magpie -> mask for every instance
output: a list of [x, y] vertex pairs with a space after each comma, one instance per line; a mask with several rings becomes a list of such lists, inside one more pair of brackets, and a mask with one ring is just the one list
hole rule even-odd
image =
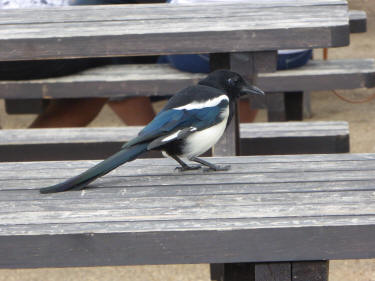
[[120, 151], [80, 174], [61, 183], [40, 189], [40, 193], [47, 193], [60, 192], [68, 190], [80, 190], [96, 179], [108, 173], [119, 166], [135, 159], [141, 154], [149, 150], [157, 150], [162, 151], [163, 155], [172, 158], [181, 165], [177, 169], [181, 171], [200, 169], [201, 165], [190, 165], [184, 162], [181, 157], [208, 167], [207, 170], [219, 171], [228, 170], [230, 166], [221, 166], [213, 164], [197, 157], [212, 147], [220, 138], [234, 115], [236, 99], [245, 94], [256, 95], [264, 95], [263, 91], [256, 87], [248, 84], [239, 74], [228, 70], [216, 70], [195, 85], [183, 89], [171, 97], [164, 107], [146, 127], [134, 138], [124, 145]]

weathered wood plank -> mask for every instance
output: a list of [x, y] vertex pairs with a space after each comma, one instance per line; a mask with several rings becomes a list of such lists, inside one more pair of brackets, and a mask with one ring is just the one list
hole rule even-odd
[[[183, 173], [173, 170], [176, 165], [172, 162], [170, 166], [162, 165], [155, 168], [155, 166], [147, 167], [137, 166], [126, 164], [116, 169], [110, 173], [110, 177], [128, 177], [127, 181], [135, 181], [140, 177], [139, 184], [150, 181], [148, 178], [155, 180], [164, 177], [167, 183], [176, 179], [186, 180], [190, 177], [197, 176], [203, 178], [219, 177], [224, 178], [234, 174], [238, 179], [234, 179], [230, 182], [234, 183], [242, 177], [253, 176], [254, 181], [259, 174], [270, 174], [268, 180], [272, 179], [272, 173], [283, 174], [287, 173], [288, 175], [302, 173], [306, 173], [306, 176], [321, 174], [330, 175], [330, 173], [343, 173], [347, 172], [348, 176], [357, 172], [364, 174], [370, 174], [375, 168], [375, 161], [333, 161], [331, 162], [302, 162], [300, 163], [296, 162], [285, 165], [285, 163], [257, 163], [245, 165], [236, 163], [232, 164], [231, 170], [223, 172], [208, 172], [195, 170]], [[8, 181], [12, 180], [33, 179], [51, 179], [58, 180], [81, 172], [91, 166], [83, 167], [78, 165], [84, 162], [71, 163], [63, 162], [66, 166], [60, 165], [54, 165], [54, 162], [49, 162], [50, 166], [35, 167], [30, 169], [23, 168], [23, 165], [14, 165], [13, 169], [0, 170], [0, 179], [4, 184]], [[189, 181], [193, 184], [197, 181]], [[22, 169], [22, 174], [18, 171]]]
[[[325, 192], [328, 190], [333, 192], [350, 191], [356, 190], [359, 191], [368, 191], [374, 190], [374, 184], [372, 180], [366, 181], [351, 182], [343, 181], [332, 181], [324, 184], [317, 182], [288, 183], [287, 187], [284, 183], [250, 184], [252, 183], [238, 184], [233, 184], [229, 185], [225, 184], [207, 185], [207, 184], [187, 186], [181, 185], [138, 187], [116, 187], [100, 189], [98, 188], [87, 189], [79, 194], [80, 199], [109, 198], [127, 198], [150, 197], [165, 197], [209, 195], [253, 194], [272, 193], [303, 192]], [[62, 193], [57, 195], [53, 194], [46, 194], [41, 199], [37, 186], [33, 189], [23, 189], [15, 187], [10, 189], [2, 189], [0, 193], [0, 201], [39, 200], [48, 200], [57, 198], [61, 200], [73, 199], [77, 198], [77, 193], [73, 192]], [[104, 185], [98, 184], [97, 187], [104, 187]], [[45, 186], [47, 181], [41, 181]]]
[[[0, 145], [11, 145], [59, 143], [75, 143], [106, 142], [125, 142], [136, 136], [143, 127], [137, 126], [129, 126], [127, 127], [103, 127], [81, 128], [37, 129], [5, 129], [0, 131]], [[324, 136], [347, 135], [349, 132], [348, 123], [343, 121], [320, 121], [316, 122], [260, 123], [240, 124], [240, 132], [244, 138], [265, 138], [286, 137], [309, 136]]]
[[[233, 158], [227, 157], [214, 157], [208, 158], [213, 162], [221, 164], [243, 164], [252, 165], [256, 164], [258, 165], [268, 163], [288, 163], [299, 162], [297, 163], [313, 162], [317, 164], [325, 162], [334, 162], [338, 161], [342, 162], [349, 161], [363, 161], [363, 163], [371, 163], [369, 162], [375, 160], [374, 154], [368, 153], [362, 153], [358, 154], [332, 154], [328, 155], [324, 154], [296, 155], [288, 155], [280, 156], [276, 155], [270, 156], [242, 156]], [[23, 169], [41, 169], [52, 168], [57, 170], [73, 168], [74, 169], [83, 169], [91, 167], [99, 161], [49, 161], [47, 166], [44, 162], [3, 163], [0, 164], [0, 171], [9, 171]], [[127, 163], [126, 167], [136, 166], [142, 169], [146, 169], [154, 170], [155, 166], [161, 167], [168, 166], [172, 168], [176, 165], [175, 160], [159, 158], [157, 159], [140, 159]], [[121, 167], [116, 170], [122, 169]]]
[[355, 10], [349, 10], [350, 32], [353, 33], [359, 33], [366, 32], [367, 30], [367, 16], [365, 11]]
[[[374, 170], [369, 171], [354, 171], [350, 172], [344, 171], [340, 173], [336, 171], [326, 172], [313, 172], [304, 174], [302, 173], [295, 173], [292, 178], [286, 173], [278, 173], [264, 174], [260, 173], [254, 174], [219, 174], [203, 176], [203, 175], [192, 174], [181, 176], [161, 176], [129, 177], [125, 178], [120, 176], [107, 176], [96, 181], [91, 188], [106, 187], [121, 187], [142, 186], [147, 187], [157, 185], [199, 185], [203, 182], [209, 184], [244, 184], [248, 183], [257, 184], [282, 183], [288, 181], [292, 183], [303, 182], [313, 182], [320, 177], [322, 177], [329, 181], [355, 181], [359, 185], [362, 180], [368, 181], [374, 179]], [[25, 182], [16, 179], [12, 179], [1, 181], [1, 189], [32, 189], [39, 188], [55, 184], [69, 177], [62, 178], [40, 179], [30, 179]]]
[[73, 223], [59, 224], [55, 223], [49, 224], [12, 224], [0, 228], [0, 236], [33, 235], [56, 235], [57, 228], [60, 235], [74, 233], [80, 234], [91, 233], [114, 233], [137, 232], [160, 231], [193, 231], [198, 229], [207, 231], [212, 230], [228, 231], [245, 229], [294, 228], [312, 227], [317, 228], [322, 227], [337, 226], [346, 227], [344, 226], [367, 225], [374, 224], [375, 220], [375, 215], [364, 215], [354, 216], [328, 216], [322, 217], [318, 216], [308, 217], [287, 217], [265, 218], [236, 218], [224, 219], [186, 220], [138, 221], [99, 222], [81, 223]]
[[[140, 165], [137, 172], [142, 173], [137, 177], [133, 172], [121, 181], [116, 180], [118, 185], [124, 187], [150, 186], [154, 187], [161, 186], [178, 185], [182, 182], [187, 186], [195, 185], [199, 189], [202, 183], [206, 185], [211, 184], [217, 188], [217, 183], [226, 184], [240, 183], [247, 184], [288, 183], [314, 182], [319, 178], [319, 186], [327, 182], [349, 180], [353, 186], [349, 191], [332, 192], [327, 189], [321, 194], [316, 191], [312, 193], [298, 192], [288, 193], [287, 189], [282, 193], [269, 193], [265, 190], [262, 194], [222, 195], [205, 195], [197, 194], [193, 196], [159, 198], [154, 196], [150, 198], [104, 199], [93, 200], [88, 198], [76, 200], [70, 199], [74, 206], [69, 206], [67, 213], [74, 211], [82, 219], [95, 219], [93, 212], [89, 216], [85, 211], [93, 209], [107, 210], [107, 212], [97, 214], [102, 220], [104, 215], [110, 213], [109, 219], [113, 220], [126, 217], [133, 220], [137, 216], [159, 220], [165, 216], [175, 216], [180, 214], [174, 212], [181, 208], [186, 209], [185, 215], [200, 212], [204, 216], [200, 208], [208, 209], [207, 217], [200, 218], [212, 219], [211, 215], [216, 214], [215, 206], [222, 207], [218, 213], [225, 218], [231, 217], [239, 209], [243, 208], [244, 213], [257, 217], [258, 204], [263, 205], [262, 216], [271, 216], [272, 212], [285, 216], [292, 216], [298, 214], [299, 210], [305, 212], [305, 216], [315, 215], [317, 210], [322, 214], [332, 215], [357, 214], [369, 215], [373, 211], [372, 202], [374, 200], [372, 191], [358, 191], [355, 186], [360, 185], [364, 179], [373, 179], [373, 161], [366, 160], [363, 164], [346, 162], [330, 163], [333, 171], [327, 171], [321, 162], [302, 162], [302, 166], [298, 168], [291, 166], [286, 169], [277, 169], [278, 165], [271, 164], [271, 170], [267, 171], [267, 167], [259, 167], [260, 171], [241, 171], [245, 165], [238, 166], [233, 173], [214, 173], [202, 174], [198, 179], [197, 174], [178, 175], [164, 174], [143, 175]], [[25, 217], [24, 212], [32, 211], [33, 215], [40, 214], [36, 221], [44, 221], [49, 222], [53, 213], [43, 214], [43, 210], [50, 209], [59, 197], [58, 193], [52, 202], [44, 199], [18, 205], [7, 205], [6, 200], [1, 201], [6, 212], [3, 213], [2, 222], [15, 221], [14, 212], [18, 210], [22, 212], [21, 218]], [[24, 188], [32, 182], [33, 176], [27, 175], [26, 170], [22, 169], [25, 173], [23, 178], [14, 179], [8, 172], [2, 176], [2, 185], [6, 188], [9, 182], [17, 182]], [[49, 176], [51, 181], [59, 181], [57, 173], [61, 170], [54, 169], [52, 174], [45, 171], [39, 173], [34, 169], [37, 180], [42, 177]], [[117, 169], [113, 174], [102, 181], [115, 180], [125, 169]], [[61, 201], [60, 207], [56, 207], [55, 214], [64, 214], [67, 202]], [[366, 205], [353, 211], [353, 206], [360, 203]], [[27, 163], [17, 163], [17, 167], [28, 166]], [[162, 207], [169, 207], [166, 214]], [[314, 205], [318, 203], [319, 207], [316, 211]], [[74, 172], [69, 169], [69, 176]], [[53, 167], [53, 162], [47, 166]], [[81, 196], [85, 193], [77, 192]], [[188, 216], [184, 219], [193, 219]], [[195, 209], [198, 202], [199, 208]], [[123, 207], [127, 210], [120, 211]], [[75, 165], [81, 163], [76, 161]], [[263, 166], [259, 162], [258, 166]], [[340, 169], [344, 172], [339, 173]], [[112, 182], [109, 186], [113, 186]]]
[[[263, 173], [261, 172], [248, 174], [244, 173], [219, 173], [199, 174], [193, 173], [181, 175], [171, 174], [162, 176], [155, 175], [125, 177], [116, 175], [117, 171], [113, 172], [113, 175], [109, 175], [98, 180], [91, 187], [120, 187], [143, 186], [147, 187], [155, 185], [200, 185], [203, 179], [206, 184], [216, 184], [220, 182], [222, 184], [243, 184], [248, 183], [255, 184], [262, 184], [281, 183], [285, 181], [292, 183], [300, 183], [313, 182], [318, 179], [325, 179], [331, 181], [352, 181], [359, 185], [361, 181], [374, 180], [373, 170], [355, 171], [351, 171], [343, 170], [342, 172], [336, 171], [321, 172], [317, 171], [313, 171], [304, 173], [280, 172], [275, 172]], [[54, 184], [73, 175], [84, 170], [76, 170], [69, 170], [71, 174], [62, 178], [55, 177], [48, 179], [29, 179], [26, 183], [16, 179], [3, 179], [1, 189], [32, 189], [49, 185]], [[54, 174], [58, 173], [55, 169]]]
[[[315, 270], [305, 270], [306, 266], [298, 267], [293, 261], [302, 261], [375, 257], [375, 187], [374, 182], [375, 154], [333, 154], [329, 155], [312, 155], [218, 158], [210, 159], [216, 163], [230, 163], [234, 166], [230, 172], [210, 173], [193, 172], [186, 174], [180, 174], [170, 171], [175, 164], [169, 159], [140, 159], [116, 170], [94, 185], [108, 188], [94, 188], [83, 191], [44, 195], [35, 190], [43, 184], [51, 184], [82, 170], [98, 161], [14, 163], [0, 163], [0, 252], [9, 254], [0, 256], [0, 268], [87, 266], [145, 264], [194, 263], [238, 263], [292, 261], [291, 278], [316, 278]], [[270, 272], [286, 273], [281, 268], [269, 271], [258, 271], [258, 277], [272, 281]], [[324, 277], [325, 272], [317, 274]]]
[[[197, 9], [195, 4], [186, 4], [172, 5], [164, 4], [124, 5], [108, 6], [104, 7], [100, 6], [90, 6], [86, 7], [74, 6], [59, 7], [44, 9], [21, 9], [2, 11], [0, 12], [1, 18], [0, 24], [7, 28], [8, 26], [23, 25], [67, 23], [95, 23], [102, 22], [106, 23], [117, 22], [140, 22], [139, 30], [145, 23], [141, 21], [153, 20], [159, 20], [171, 21], [192, 20], [187, 22], [193, 22], [192, 18], [196, 20], [203, 19], [203, 20], [229, 17], [236, 21], [236, 18], [252, 17], [254, 20], [250, 26], [259, 26], [264, 23], [269, 26], [277, 26], [284, 25], [292, 27], [300, 25], [305, 26], [311, 20], [313, 25], [322, 26], [336, 26], [340, 24], [344, 25], [348, 23], [347, 6], [346, 1], [309, 1], [309, 3], [301, 1], [297, 5], [291, 1], [286, 1], [281, 0], [268, 3], [260, 3], [244, 2], [239, 5], [234, 5], [230, 3], [200, 3], [201, 9]], [[294, 11], [290, 18], [284, 18], [284, 21], [278, 22], [281, 18], [279, 11], [290, 13]], [[274, 16], [277, 21], [271, 21], [267, 16]], [[19, 34], [13, 36], [19, 38], [25, 30], [21, 30]], [[338, 13], [328, 16], [328, 14], [334, 11]], [[49, 36], [45, 34], [37, 37], [44, 37]], [[38, 11], [38, 13], [32, 13], [32, 11]], [[170, 27], [176, 31], [176, 27]], [[302, 19], [304, 13], [306, 18]], [[323, 23], [318, 21], [324, 19]], [[102, 33], [99, 30], [97, 34]], [[223, 29], [227, 25], [223, 25]], [[154, 25], [153, 29], [157, 29]]]
[[[254, 164], [271, 163], [291, 163], [296, 162], [300, 163], [309, 162], [330, 162], [341, 161], [339, 162], [352, 161], [371, 161], [375, 160], [375, 155], [371, 153], [359, 153], [357, 154], [353, 153], [351, 154], [319, 154], [297, 155], [285, 155], [281, 156], [277, 155], [267, 156], [249, 156], [227, 157], [212, 157], [208, 159], [214, 162], [221, 164], [246, 164], [250, 165]], [[0, 171], [11, 171], [15, 169], [41, 169], [49, 167], [59, 169], [72, 167], [73, 168], [82, 168], [82, 169], [90, 167], [99, 161], [49, 161], [47, 166], [45, 162], [33, 162], [11, 163], [0, 163]], [[147, 169], [154, 169], [155, 166], [161, 167], [166, 166], [174, 167], [176, 164], [172, 159], [157, 158], [159, 159], [140, 159], [127, 163], [125, 167], [135, 166]]]
[[[49, 129], [34, 129], [0, 130], [0, 162], [17, 161], [83, 160], [94, 159], [102, 159], [107, 157], [120, 149], [123, 143], [137, 135], [142, 127], [119, 127], [115, 128], [71, 128]], [[316, 122], [296, 123], [291, 122], [287, 123], [276, 123], [240, 124], [240, 155], [247, 155], [324, 153], [334, 153], [349, 152], [349, 131], [347, 122]], [[161, 157], [161, 152], [143, 154], [142, 157]]]
[[[180, 71], [168, 65], [158, 64], [160, 65], [116, 65], [101, 67], [75, 74], [59, 78], [52, 78], [40, 80], [18, 81], [0, 81], [0, 97], [9, 99], [26, 98], [48, 98], [87, 97], [100, 96], [107, 97], [144, 95], [148, 96], [173, 94], [184, 87], [195, 84], [206, 75], [202, 74], [193, 74]], [[257, 79], [256, 84], [267, 92], [290, 91], [326, 90], [337, 89], [349, 89], [367, 87], [373, 87], [375, 83], [375, 64], [373, 59], [347, 59], [343, 60], [337, 60], [323, 61], [315, 60], [308, 62], [305, 66], [295, 69], [279, 71], [272, 73], [260, 73]]]
[[[126, 233], [112, 233], [106, 234], [96, 233], [57, 235], [38, 235], [0, 236], [0, 251], [9, 254], [0, 256], [0, 268], [38, 267], [93, 266], [113, 265], [199, 263], [221, 263], [255, 261], [253, 262], [272, 261], [304, 260], [352, 258], [369, 258], [375, 255], [375, 244], [373, 236], [374, 226], [365, 225], [365, 226], [322, 227], [290, 228], [274, 228], [250, 230], [212, 231], [173, 231]], [[304, 247], [296, 247], [296, 245], [304, 245]]]
[[[55, 210], [51, 208], [39, 211], [17, 211], [13, 213], [0, 213], [1, 222], [1, 226], [6, 228], [10, 225], [15, 225], [22, 224], [31, 226], [37, 224], [67, 224], [71, 223], [80, 224], [87, 223], [120, 222], [165, 221], [181, 221], [190, 220], [194, 221], [207, 220], [237, 219], [274, 218], [286, 217], [295, 218], [297, 222], [299, 217], [314, 217], [321, 216], [325, 217], [342, 216], [363, 216], [361, 215], [373, 216], [375, 211], [374, 204], [374, 200], [369, 200], [363, 203], [359, 202], [347, 203], [343, 202], [322, 204], [317, 203], [313, 204], [306, 203], [298, 205], [290, 205], [264, 204], [244, 206], [208, 206], [204, 204], [200, 207], [184, 207], [178, 206], [141, 209], [102, 208], [102, 205], [98, 204], [98, 209], [93, 209]], [[59, 201], [55, 201], [55, 206], [59, 204]]]
[[[113, 7], [108, 5], [104, 6], [85, 6], [65, 7], [42, 9], [38, 9], [38, 16], [33, 13], [26, 13], [23, 11], [35, 11], [35, 9], [22, 9], [4, 11], [0, 11], [1, 18], [0, 23], [6, 25], [11, 24], [34, 23], [66, 22], [87, 21], [116, 21], [130, 19], [141, 20], [153, 17], [156, 19], [163, 18], [169, 18], [172, 13], [176, 17], [180, 17], [185, 18], [193, 16], [200, 17], [216, 17], [215, 13], [208, 13], [196, 8], [197, 6], [192, 3], [185, 5], [162, 5], [146, 4], [134, 6], [135, 5], [125, 5]], [[245, 15], [248, 13], [242, 8], [248, 6], [256, 8], [258, 7], [278, 8], [287, 6], [314, 6], [319, 5], [330, 6], [345, 5], [347, 1], [321, 1], [303, 0], [298, 2], [298, 5], [292, 0], [275, 0], [265, 2], [249, 1], [245, 2], [240, 5], [229, 5], [228, 13], [240, 14]], [[202, 7], [209, 7], [214, 12], [222, 11], [218, 4], [212, 5], [208, 3], [198, 3]], [[155, 10], [155, 14], [150, 12]], [[71, 12], [73, 10], [80, 12]], [[129, 12], [124, 14], [124, 11]]]
[[[322, 205], [322, 215], [324, 215], [324, 208], [328, 205], [352, 204], [356, 203], [365, 204], [373, 204], [375, 200], [374, 191], [364, 191], [326, 192], [305, 193], [257, 194], [221, 195], [202, 195], [171, 197], [166, 198], [157, 196], [153, 197], [129, 198], [104, 198], [89, 199], [87, 198], [61, 199], [57, 196], [52, 200], [47, 200], [40, 198], [33, 201], [28, 200], [18, 201], [16, 205], [12, 202], [3, 200], [1, 203], [0, 217], [7, 218], [12, 212], [16, 220], [25, 220], [16, 214], [18, 212], [42, 212], [50, 210], [57, 213], [73, 211], [104, 210], [114, 210], [115, 212], [122, 209], [134, 211], [138, 209], [138, 216], [142, 217], [143, 211], [147, 212], [151, 209], [169, 208], [171, 210], [180, 208], [184, 209], [189, 208], [193, 209], [199, 207], [207, 209], [224, 207], [243, 208], [248, 207], [255, 208], [261, 206], [266, 209], [271, 208], [264, 205], [272, 205], [272, 208], [281, 208], [285, 205], [289, 208], [298, 210], [298, 205], [310, 206], [306, 208], [314, 209], [314, 205]], [[258, 211], [246, 217], [259, 217]], [[7, 224], [6, 220], [1, 222], [0, 225]], [[293, 216], [301, 215], [297, 212]], [[121, 214], [125, 216], [126, 211]], [[359, 212], [354, 215], [360, 215]]]
[[[109, 6], [99, 12], [97, 7], [67, 7], [63, 9], [46, 9], [37, 13], [29, 13], [34, 10], [3, 11], [14, 22], [3, 23], [0, 32], [0, 40], [2, 47], [0, 51], [0, 60], [7, 60], [88, 57], [132, 55], [147, 55], [169, 53], [205, 53], [271, 50], [287, 48], [303, 48], [341, 46], [349, 44], [349, 35], [347, 5], [345, 1], [324, 1], [297, 6], [289, 1], [284, 4], [277, 0], [275, 5], [263, 5], [241, 4], [241, 13], [238, 5], [220, 4], [205, 4], [205, 8], [196, 10], [194, 6], [184, 5], [177, 6], [164, 4]], [[43, 20], [53, 18], [59, 11], [63, 14], [53, 22], [46, 24]], [[107, 14], [112, 12], [116, 15], [113, 21]], [[91, 13], [89, 17], [82, 16], [82, 12]], [[68, 13], [67, 19], [60, 19]], [[216, 12], [211, 13], [211, 6]]]
[[373, 87], [375, 82], [374, 77], [374, 61], [368, 60], [341, 60], [325, 61], [311, 60], [304, 66], [294, 69], [283, 71], [279, 71], [275, 73], [265, 73], [260, 75], [257, 85], [266, 91], [271, 92], [275, 89], [278, 91], [328, 90], [337, 89], [347, 89], [367, 87]]

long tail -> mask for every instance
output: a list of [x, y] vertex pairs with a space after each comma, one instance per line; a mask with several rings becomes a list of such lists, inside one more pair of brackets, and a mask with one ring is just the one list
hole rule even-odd
[[124, 163], [129, 162], [135, 159], [139, 155], [147, 150], [147, 143], [143, 143], [126, 149], [121, 150], [108, 158], [89, 169], [81, 174], [67, 180], [61, 183], [48, 187], [40, 189], [40, 193], [48, 193], [61, 192], [73, 189], [78, 190], [83, 188], [96, 179], [108, 173]]

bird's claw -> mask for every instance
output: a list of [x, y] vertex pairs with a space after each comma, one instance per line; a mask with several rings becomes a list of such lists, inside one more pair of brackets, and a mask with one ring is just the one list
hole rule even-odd
[[216, 166], [204, 168], [203, 170], [204, 172], [219, 171], [226, 171], [230, 170], [231, 166], [229, 165], [214, 165]]
[[189, 165], [181, 167], [176, 167], [175, 170], [179, 172], [182, 172], [192, 170], [197, 170], [202, 168], [201, 165]]

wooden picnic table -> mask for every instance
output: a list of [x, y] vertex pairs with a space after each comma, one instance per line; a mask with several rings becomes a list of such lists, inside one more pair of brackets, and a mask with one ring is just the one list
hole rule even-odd
[[[196, 5], [149, 4], [102, 6], [81, 6], [50, 8], [41, 10], [25, 9], [0, 11], [0, 61], [47, 59], [57, 59], [87, 57], [137, 56], [146, 55], [206, 53], [210, 54], [211, 69], [229, 68], [242, 74], [251, 80], [255, 80], [257, 71], [270, 72], [276, 70], [276, 50], [281, 49], [315, 48], [344, 46], [349, 44], [349, 18], [346, 0], [340, 0], [273, 0], [256, 3], [232, 3], [228, 4], [208, 3]], [[215, 149], [216, 155], [233, 155], [238, 153], [238, 123], [235, 117], [233, 122]]]
[[[266, 156], [211, 158], [212, 162], [231, 164], [233, 168], [227, 172], [205, 173], [201, 171], [182, 173], [174, 171], [175, 163], [170, 159], [140, 159], [122, 166], [94, 183], [87, 190], [43, 195], [39, 194], [38, 188], [56, 183], [93, 165], [96, 161], [0, 163], [0, 254], [0, 268], [21, 268], [120, 265], [203, 263], [225, 263], [227, 275], [231, 263], [268, 262], [268, 266], [254, 264], [257, 270], [288, 274], [289, 278], [259, 279], [255, 280], [327, 280], [310, 278], [303, 274], [297, 278], [290, 279], [290, 271], [301, 267], [297, 261], [369, 258], [375, 258], [375, 203], [374, 184], [375, 154], [330, 154], [326, 155]], [[228, 279], [223, 280], [253, 280], [255, 279]]]
[[[291, 158], [229, 158], [216, 161], [233, 163], [233, 170], [228, 173], [191, 174], [181, 175], [170, 172], [174, 165], [168, 160], [140, 160], [117, 170], [109, 176], [96, 182], [96, 187], [104, 183], [108, 188], [41, 196], [36, 189], [55, 182], [89, 166], [93, 162], [0, 163], [0, 252], [9, 254], [0, 256], [0, 267], [49, 267], [60, 266], [175, 263], [221, 263], [213, 268], [213, 278], [219, 279], [222, 272], [226, 280], [234, 280], [227, 274], [242, 272], [228, 264], [241, 267], [241, 262], [285, 261], [285, 267], [269, 263], [264, 269], [273, 268], [290, 276], [291, 260], [373, 257], [373, 250], [371, 205], [360, 204], [361, 200], [372, 203], [371, 191], [362, 191], [372, 184], [358, 180], [372, 178], [368, 170], [347, 172], [354, 163], [356, 170], [372, 162], [365, 156], [357, 156], [360, 163], [345, 162], [338, 156], [334, 160], [312, 161], [306, 167], [306, 156], [299, 158], [296, 162]], [[0, 11], [0, 61], [28, 60], [200, 53], [210, 54], [211, 69], [229, 68], [255, 81], [257, 72], [273, 72], [276, 68], [276, 50], [344, 46], [349, 44], [349, 32], [347, 2], [342, 0], [274, 0], [259, 3], [179, 5], [158, 4], [47, 8], [43, 10], [14, 10]], [[234, 119], [227, 133], [215, 148], [215, 155], [235, 155], [238, 138], [238, 121]], [[314, 273], [324, 271], [327, 265], [313, 262]], [[353, 180], [361, 183], [353, 188]], [[347, 188], [349, 193], [338, 193]], [[354, 237], [356, 230], [363, 231]]]

